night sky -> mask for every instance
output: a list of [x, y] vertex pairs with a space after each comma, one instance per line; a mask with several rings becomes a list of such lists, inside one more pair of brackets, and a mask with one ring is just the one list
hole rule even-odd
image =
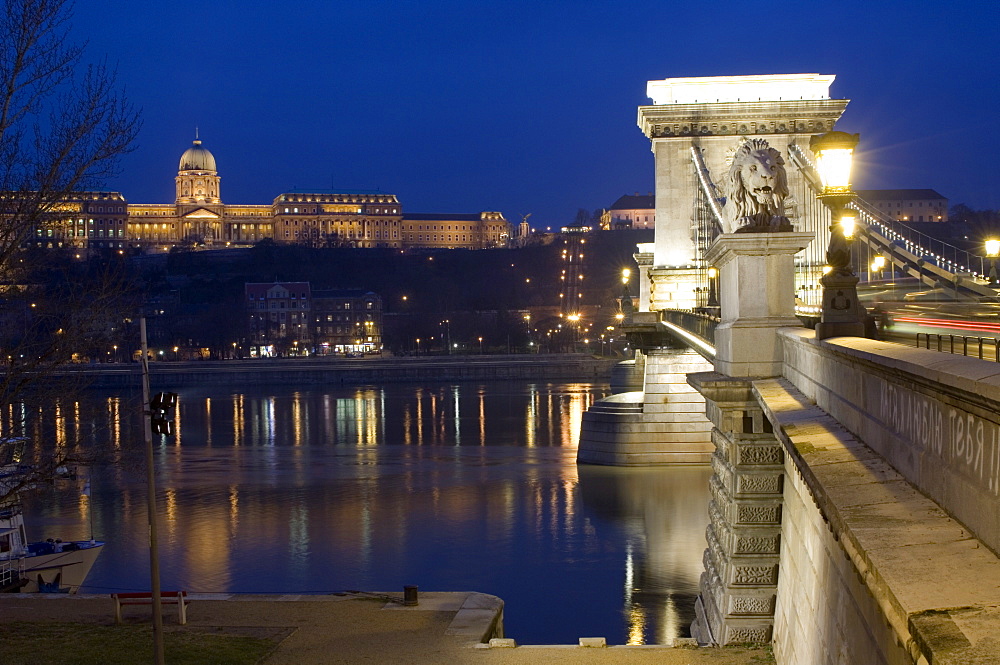
[[933, 188], [951, 200], [978, 208], [1000, 208], [1000, 4], [994, 0], [759, 3], [712, 2], [411, 2], [321, 0], [271, 1], [78, 0], [72, 32], [89, 43], [87, 58], [107, 57], [145, 121], [137, 150], [124, 160], [122, 176], [106, 184], [136, 203], [172, 202], [178, 157], [189, 146], [196, 128], [217, 159], [226, 203], [267, 203], [288, 189], [378, 189], [398, 195], [405, 212], [474, 212], [499, 209], [513, 222], [530, 211], [533, 227], [569, 223], [578, 209], [608, 207], [622, 194], [653, 190], [653, 161], [648, 142], [636, 125], [636, 106], [644, 105], [646, 80], [674, 77], [817, 72], [837, 75], [831, 95], [852, 100], [837, 129], [861, 133], [860, 159], [854, 180], [857, 188]]

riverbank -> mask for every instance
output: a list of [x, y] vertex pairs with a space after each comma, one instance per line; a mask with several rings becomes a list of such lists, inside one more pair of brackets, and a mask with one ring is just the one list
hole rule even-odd
[[[266, 665], [308, 665], [373, 662], [407, 663], [417, 665], [447, 663], [488, 665], [566, 664], [751, 665], [774, 664], [769, 649], [672, 647], [668, 645], [596, 648], [567, 645], [526, 646], [485, 648], [475, 646], [495, 632], [505, 610], [501, 599], [480, 593], [421, 593], [416, 608], [365, 595], [338, 596], [195, 594], [188, 609], [188, 625], [179, 627], [171, 605], [164, 608], [164, 629], [222, 633], [240, 630], [247, 634], [270, 635], [278, 631], [287, 635], [262, 663]], [[0, 610], [9, 620], [21, 622], [59, 622], [114, 625], [113, 601], [107, 596], [70, 596], [15, 594], [0, 596]], [[149, 625], [149, 607], [130, 608], [125, 623]], [[74, 662], [71, 645], [66, 645], [65, 662]], [[136, 662], [148, 661], [143, 654], [136, 654]]]
[[[608, 380], [612, 368], [620, 359], [595, 357], [583, 354], [511, 354], [507, 355], [465, 355], [414, 357], [375, 357], [353, 358], [331, 357], [246, 359], [219, 361], [161, 361], [150, 363], [150, 373], [156, 389], [196, 385], [245, 385], [249, 383], [266, 383], [272, 385], [347, 385], [431, 381], [572, 380]], [[136, 363], [73, 364], [61, 370], [54, 378], [69, 378], [93, 388], [111, 389], [135, 387], [139, 385], [139, 367]]]

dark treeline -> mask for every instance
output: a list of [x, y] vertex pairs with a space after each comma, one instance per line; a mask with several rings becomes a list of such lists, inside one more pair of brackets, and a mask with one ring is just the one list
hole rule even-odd
[[[557, 327], [565, 240], [562, 236], [545, 236], [524, 248], [487, 250], [421, 250], [405, 252], [391, 249], [315, 248], [263, 241], [249, 249], [197, 250], [176, 249], [167, 255], [121, 257], [113, 253], [92, 255], [87, 264], [94, 266], [113, 264], [128, 272], [130, 281], [149, 312], [150, 345], [166, 348], [169, 359], [172, 347], [213, 349], [213, 355], [225, 356], [235, 340], [241, 348], [247, 336], [243, 285], [248, 282], [309, 281], [313, 289], [365, 289], [382, 297], [384, 315], [384, 347], [399, 352], [414, 352], [417, 338], [422, 338], [423, 351], [433, 351], [447, 337], [467, 350], [478, 350], [480, 335], [487, 350], [523, 347], [530, 338], [524, 314], [531, 312], [530, 328]], [[601, 330], [613, 319], [621, 292], [621, 268], [635, 268], [632, 256], [637, 242], [652, 242], [652, 231], [618, 231], [589, 233], [583, 248], [585, 280], [580, 305]], [[40, 262], [35, 281], [58, 281], [65, 271], [57, 266], [74, 263], [73, 254], [54, 252]], [[123, 350], [131, 344], [124, 338], [119, 342]]]

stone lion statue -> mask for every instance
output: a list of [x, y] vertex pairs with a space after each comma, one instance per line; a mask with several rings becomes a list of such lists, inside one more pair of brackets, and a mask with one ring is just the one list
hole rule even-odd
[[731, 227], [736, 233], [790, 231], [792, 227], [784, 212], [784, 200], [789, 193], [783, 159], [779, 151], [770, 147], [766, 140], [757, 138], [745, 141], [736, 151], [726, 179], [727, 209], [731, 222]]

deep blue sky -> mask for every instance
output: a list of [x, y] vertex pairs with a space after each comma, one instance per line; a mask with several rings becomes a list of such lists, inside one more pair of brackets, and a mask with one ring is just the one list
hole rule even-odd
[[125, 159], [123, 175], [108, 184], [134, 202], [171, 202], [178, 158], [190, 143], [196, 125], [218, 161], [224, 202], [266, 203], [290, 188], [381, 189], [398, 195], [405, 211], [426, 212], [502, 211], [512, 221], [531, 211], [533, 226], [572, 221], [577, 208], [607, 207], [621, 194], [653, 189], [653, 162], [648, 143], [636, 125], [636, 106], [647, 104], [646, 80], [685, 76], [815, 72], [837, 75], [832, 96], [852, 99], [838, 129], [861, 133], [862, 162], [854, 178], [857, 188], [934, 188], [952, 201], [978, 208], [1000, 208], [1000, 4], [993, 0], [759, 3], [727, 2], [499, 2], [339, 0], [205, 0], [193, 3], [159, 0], [77, 0], [74, 32], [89, 40], [88, 58], [107, 56], [145, 120], [137, 151]]

